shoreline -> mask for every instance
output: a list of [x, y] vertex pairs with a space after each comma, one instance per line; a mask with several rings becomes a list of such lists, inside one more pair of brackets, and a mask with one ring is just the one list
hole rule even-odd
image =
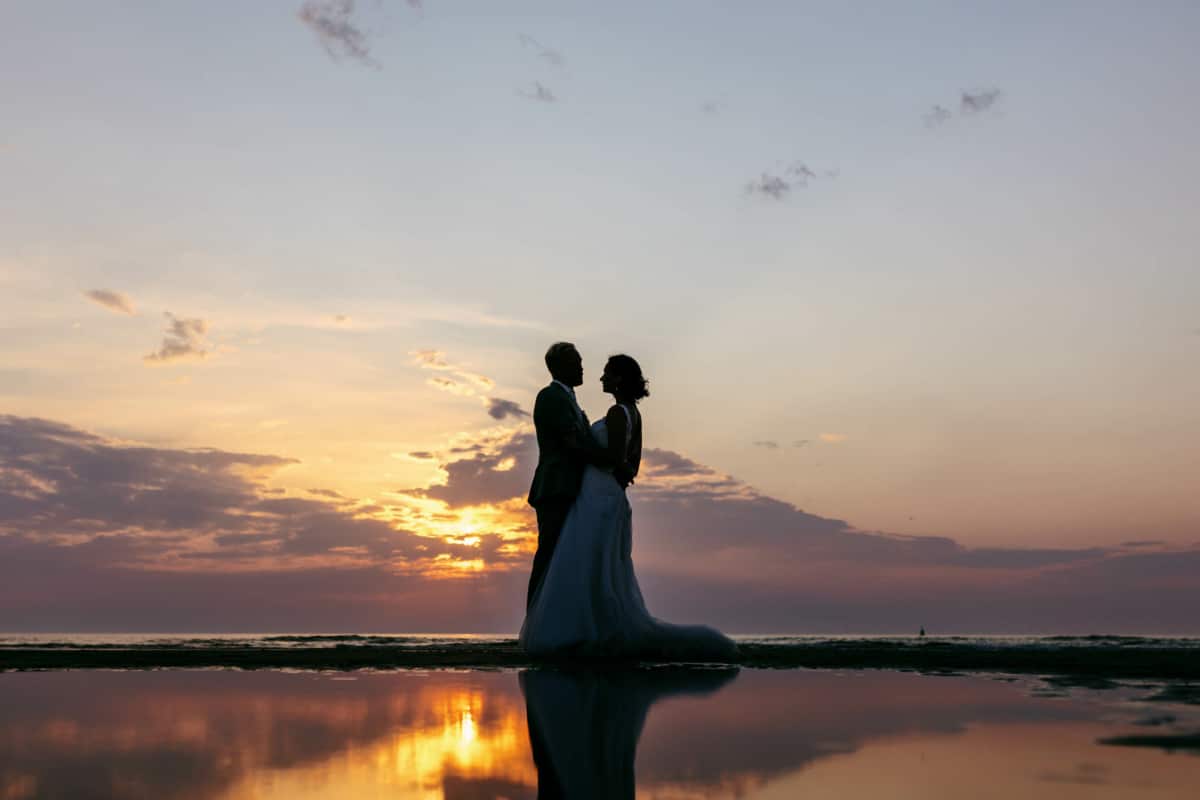
[[424, 644], [343, 643], [330, 646], [249, 646], [208, 641], [199, 646], [148, 644], [125, 645], [111, 644], [0, 645], [0, 672], [69, 669], [127, 669], [202, 668], [331, 670], [383, 669], [518, 669], [542, 666], [581, 667], [647, 666], [685, 664], [771, 669], [896, 669], [934, 673], [981, 672], [1072, 677], [1100, 684], [1109, 679], [1136, 679], [1200, 681], [1200, 654], [1194, 648], [1128, 643], [1077, 643], [1063, 647], [1047, 641], [1018, 644], [986, 644], [931, 640], [912, 642], [866, 640], [770, 643], [761, 641], [740, 643], [739, 657], [725, 662], [690, 662], [677, 660], [601, 661], [539, 660], [531, 658], [521, 650], [515, 639], [474, 643], [462, 641]]

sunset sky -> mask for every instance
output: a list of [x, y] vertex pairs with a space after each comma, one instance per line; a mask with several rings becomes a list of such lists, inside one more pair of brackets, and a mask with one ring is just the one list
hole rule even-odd
[[581, 403], [594, 419], [607, 407], [597, 383], [606, 355], [630, 352], [649, 376], [644, 474], [632, 490], [637, 562], [652, 612], [741, 632], [960, 630], [1196, 632], [1200, 587], [1200, 108], [1200, 6], [1192, 2], [576, 2], [572, 0], [348, 0], [172, 3], [45, 0], [7, 10], [0, 47], [0, 630], [517, 630], [532, 544], [524, 497], [536, 458], [527, 411], [546, 377], [541, 354], [556, 339], [576, 341], [586, 361]]

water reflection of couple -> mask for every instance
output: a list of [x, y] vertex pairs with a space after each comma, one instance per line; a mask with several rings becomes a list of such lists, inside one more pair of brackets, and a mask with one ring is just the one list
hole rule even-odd
[[616, 400], [604, 418], [591, 425], [575, 398], [574, 388], [583, 382], [582, 358], [573, 344], [561, 342], [551, 346], [544, 357], [553, 380], [538, 395], [533, 413], [540, 455], [529, 496], [538, 521], [538, 549], [534, 559], [520, 644], [534, 656], [729, 661], [738, 651], [731, 639], [708, 626], [668, 624], [649, 615], [632, 564], [632, 513], [625, 491], [638, 472], [642, 450], [642, 416], [637, 402], [650, 394], [639, 364], [627, 355], [611, 356], [600, 379], [603, 390]]
[[554, 671], [534, 670], [521, 673], [520, 683], [525, 699], [531, 749], [538, 774], [538, 800], [592, 800], [632, 800], [636, 796], [634, 768], [638, 741], [649, 709], [657, 701], [672, 696], [712, 694], [733, 679], [737, 668], [704, 669], [663, 668], [647, 670]]

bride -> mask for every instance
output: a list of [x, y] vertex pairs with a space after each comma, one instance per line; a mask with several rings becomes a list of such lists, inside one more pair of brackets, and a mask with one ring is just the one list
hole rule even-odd
[[[677, 625], [657, 620], [647, 611], [632, 564], [632, 512], [623, 487], [611, 470], [587, 465], [579, 493], [566, 518], [546, 574], [533, 595], [518, 641], [530, 655], [727, 661], [736, 656], [737, 646], [727, 637], [710, 627]], [[625, 466], [628, 475], [637, 475], [642, 451], [642, 417], [637, 401], [650, 395], [639, 365], [630, 355], [614, 355], [608, 360], [601, 378], [602, 389], [616, 400], [604, 418], [591, 425], [591, 434], [599, 446], [608, 450], [612, 463]]]

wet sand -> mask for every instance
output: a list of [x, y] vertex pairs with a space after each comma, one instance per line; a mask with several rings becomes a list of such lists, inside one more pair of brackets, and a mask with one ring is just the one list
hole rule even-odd
[[[777, 669], [893, 669], [937, 673], [978, 672], [1027, 674], [1056, 677], [1062, 684], [1104, 688], [1106, 682], [1127, 679], [1171, 681], [1172, 698], [1188, 702], [1200, 694], [1189, 682], [1200, 681], [1200, 653], [1193, 642], [1131, 637], [1046, 637], [1038, 639], [806, 639], [765, 637], [740, 641], [740, 656], [729, 664], [743, 667]], [[542, 665], [525, 654], [512, 638], [349, 636], [275, 636], [241, 640], [235, 638], [105, 643], [69, 641], [6, 641], [0, 644], [0, 670], [211, 668], [352, 670], [361, 669], [518, 669]]]

